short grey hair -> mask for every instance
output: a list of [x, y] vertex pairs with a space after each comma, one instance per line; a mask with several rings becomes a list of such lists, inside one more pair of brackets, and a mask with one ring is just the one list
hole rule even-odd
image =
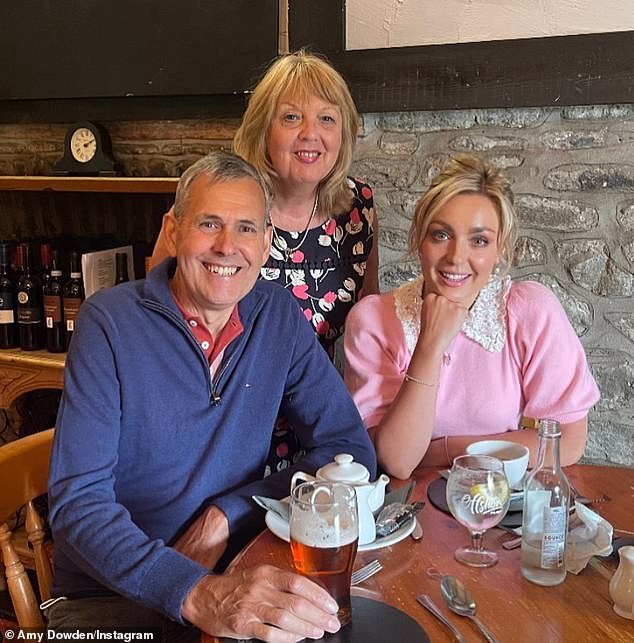
[[271, 195], [263, 179], [253, 166], [239, 156], [231, 152], [221, 151], [214, 151], [201, 158], [188, 168], [181, 176], [177, 187], [174, 206], [174, 216], [177, 221], [181, 221], [192, 182], [200, 176], [208, 177], [210, 185], [220, 182], [250, 178], [256, 181], [263, 193], [265, 204], [265, 224], [270, 226]]

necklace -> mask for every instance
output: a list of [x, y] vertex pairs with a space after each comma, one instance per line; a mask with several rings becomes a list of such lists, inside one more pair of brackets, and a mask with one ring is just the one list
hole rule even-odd
[[301, 248], [306, 239], [309, 229], [317, 210], [319, 199], [319, 191], [317, 191], [311, 213], [303, 232], [300, 242], [295, 247], [289, 248], [283, 238], [281, 238], [271, 218], [272, 230], [278, 249], [282, 251], [286, 261], [288, 262], [293, 254], [294, 253]]

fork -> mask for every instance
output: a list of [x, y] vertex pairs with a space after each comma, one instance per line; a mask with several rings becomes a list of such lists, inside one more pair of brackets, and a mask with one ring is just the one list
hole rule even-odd
[[351, 578], [351, 585], [357, 585], [362, 582], [366, 580], [379, 571], [383, 569], [382, 564], [376, 559], [352, 573]]
[[608, 502], [612, 500], [610, 496], [604, 493], [601, 497], [593, 499], [583, 496], [575, 496], [574, 501], [584, 505], [589, 505], [596, 504], [604, 502]]
[[611, 501], [612, 499], [608, 494], [604, 494], [599, 498], [592, 499], [588, 497], [583, 495], [579, 492], [570, 480], [569, 483], [573, 498], [572, 497], [573, 502], [579, 502], [580, 504], [587, 505], [595, 504], [603, 502]]

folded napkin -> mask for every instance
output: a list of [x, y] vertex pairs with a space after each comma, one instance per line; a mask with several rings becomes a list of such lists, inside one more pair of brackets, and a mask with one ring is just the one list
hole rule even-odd
[[393, 503], [407, 504], [415, 485], [415, 481], [410, 479], [409, 483], [386, 493], [383, 506], [374, 512], [376, 516], [381, 511], [383, 507]]
[[612, 543], [613, 529], [612, 525], [599, 515], [584, 505], [575, 502], [575, 511], [570, 521], [567, 541], [566, 564], [567, 571], [576, 574], [584, 569], [592, 556], [609, 556], [612, 552]]

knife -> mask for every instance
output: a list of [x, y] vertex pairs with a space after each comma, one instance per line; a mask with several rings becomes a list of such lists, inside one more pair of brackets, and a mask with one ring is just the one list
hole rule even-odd
[[413, 531], [411, 534], [412, 539], [416, 541], [422, 540], [423, 536], [423, 530], [421, 525], [420, 522], [416, 516], [415, 521], [415, 526]]
[[458, 643], [465, 643], [465, 639], [456, 627], [449, 621], [445, 618], [438, 608], [433, 602], [429, 596], [425, 594], [417, 595], [417, 601], [450, 629]]
[[416, 515], [424, 506], [425, 502], [416, 502], [415, 504], [403, 505], [399, 503], [394, 503], [385, 507], [378, 516], [376, 523], [376, 530], [377, 536], [384, 537], [395, 532]]
[[256, 495], [252, 495], [254, 502], [264, 509], [272, 512], [286, 522], [289, 522], [290, 516], [290, 507], [289, 503], [274, 499]]

